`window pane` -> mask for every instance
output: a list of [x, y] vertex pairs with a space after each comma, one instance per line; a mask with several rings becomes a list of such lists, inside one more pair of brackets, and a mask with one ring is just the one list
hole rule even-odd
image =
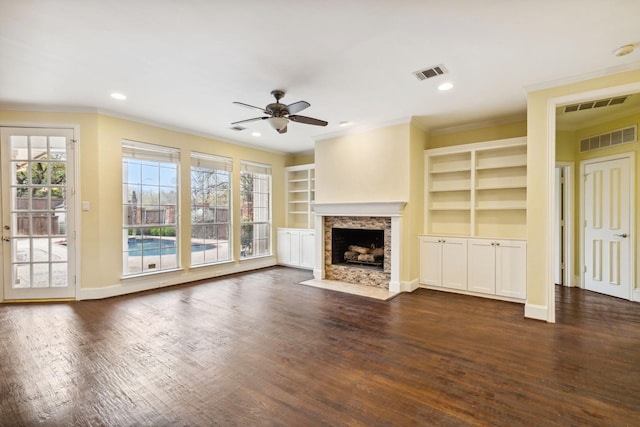
[[[178, 221], [177, 214], [178, 188], [177, 183], [178, 169], [177, 158], [166, 154], [166, 148], [158, 148], [156, 152], [153, 145], [145, 144], [144, 148], [137, 152], [135, 147], [122, 148], [124, 153], [123, 162], [123, 270], [125, 275], [135, 274], [172, 269], [178, 266], [177, 246], [178, 238], [176, 225]], [[166, 157], [166, 161], [155, 161], [135, 159], [126, 156], [138, 156], [156, 159]]]
[[[191, 265], [198, 265], [224, 261], [232, 259], [228, 250], [229, 244], [230, 226], [230, 199], [229, 192], [230, 172], [226, 170], [220, 170], [199, 166], [192, 166], [191, 173], [191, 219], [192, 223], [191, 256]], [[225, 246], [223, 251], [217, 250], [220, 245]], [[192, 158], [192, 159], [193, 164], [198, 162]]]

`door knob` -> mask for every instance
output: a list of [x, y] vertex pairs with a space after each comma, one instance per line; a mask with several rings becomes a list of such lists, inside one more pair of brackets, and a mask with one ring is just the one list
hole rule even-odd
[[615, 234], [613, 235], [618, 236], [624, 238], [628, 237], [628, 234], [627, 233], [624, 233], [620, 234]]

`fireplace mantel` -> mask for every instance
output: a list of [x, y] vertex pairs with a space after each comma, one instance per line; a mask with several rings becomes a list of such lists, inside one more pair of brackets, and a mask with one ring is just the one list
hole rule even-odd
[[[390, 280], [388, 288], [390, 292], [400, 292], [400, 274], [401, 226], [403, 211], [408, 202], [402, 201], [388, 201], [384, 202], [317, 202], [313, 204], [316, 222], [315, 230], [317, 236], [324, 236], [324, 217], [391, 217], [391, 233]], [[324, 238], [316, 238], [315, 249], [314, 278], [322, 281], [325, 277], [324, 261], [325, 243]]]
[[359, 216], [382, 217], [395, 217], [402, 216], [402, 212], [406, 204], [404, 201], [391, 201], [387, 202], [319, 202], [313, 203], [314, 214], [321, 216]]

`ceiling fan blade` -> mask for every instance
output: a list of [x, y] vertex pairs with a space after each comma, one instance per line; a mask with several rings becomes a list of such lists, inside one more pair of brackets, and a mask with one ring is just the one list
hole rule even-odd
[[328, 122], [323, 120], [313, 118], [305, 116], [295, 115], [289, 115], [287, 118], [295, 122], [313, 125], [320, 126], [325, 126], [329, 123]]
[[248, 104], [234, 101], [233, 104], [239, 105], [242, 106], [249, 108], [256, 109], [261, 111], [266, 114], [268, 113], [263, 109], [265, 108], [258, 107]]
[[287, 126], [286, 126], [281, 129], [277, 130], [278, 133], [283, 134], [287, 132]]
[[254, 118], [238, 121], [230, 123], [233, 125], [237, 124], [250, 122], [254, 121], [263, 120], [271, 118], [272, 117], [258, 117]]
[[289, 114], [296, 114], [301, 111], [311, 106], [310, 105], [309, 103], [305, 101], [299, 101], [288, 105], [287, 108]]

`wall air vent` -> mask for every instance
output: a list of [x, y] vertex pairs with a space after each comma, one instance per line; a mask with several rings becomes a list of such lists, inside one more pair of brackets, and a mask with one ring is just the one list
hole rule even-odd
[[581, 111], [609, 106], [618, 105], [624, 103], [629, 96], [621, 96], [623, 97], [618, 97], [585, 102], [577, 104], [568, 105], [564, 107], [563, 112], [566, 113], [570, 112]]
[[241, 131], [246, 129], [245, 127], [239, 126], [237, 125], [232, 127], [229, 129], [236, 131]]
[[633, 125], [625, 128], [619, 129], [606, 133], [587, 137], [580, 140], [580, 152], [584, 152], [607, 147], [623, 144], [637, 142], [637, 125]]
[[438, 65], [432, 67], [415, 72], [414, 74], [419, 80], [423, 80], [439, 76], [440, 75], [448, 73], [446, 69], [443, 65]]

